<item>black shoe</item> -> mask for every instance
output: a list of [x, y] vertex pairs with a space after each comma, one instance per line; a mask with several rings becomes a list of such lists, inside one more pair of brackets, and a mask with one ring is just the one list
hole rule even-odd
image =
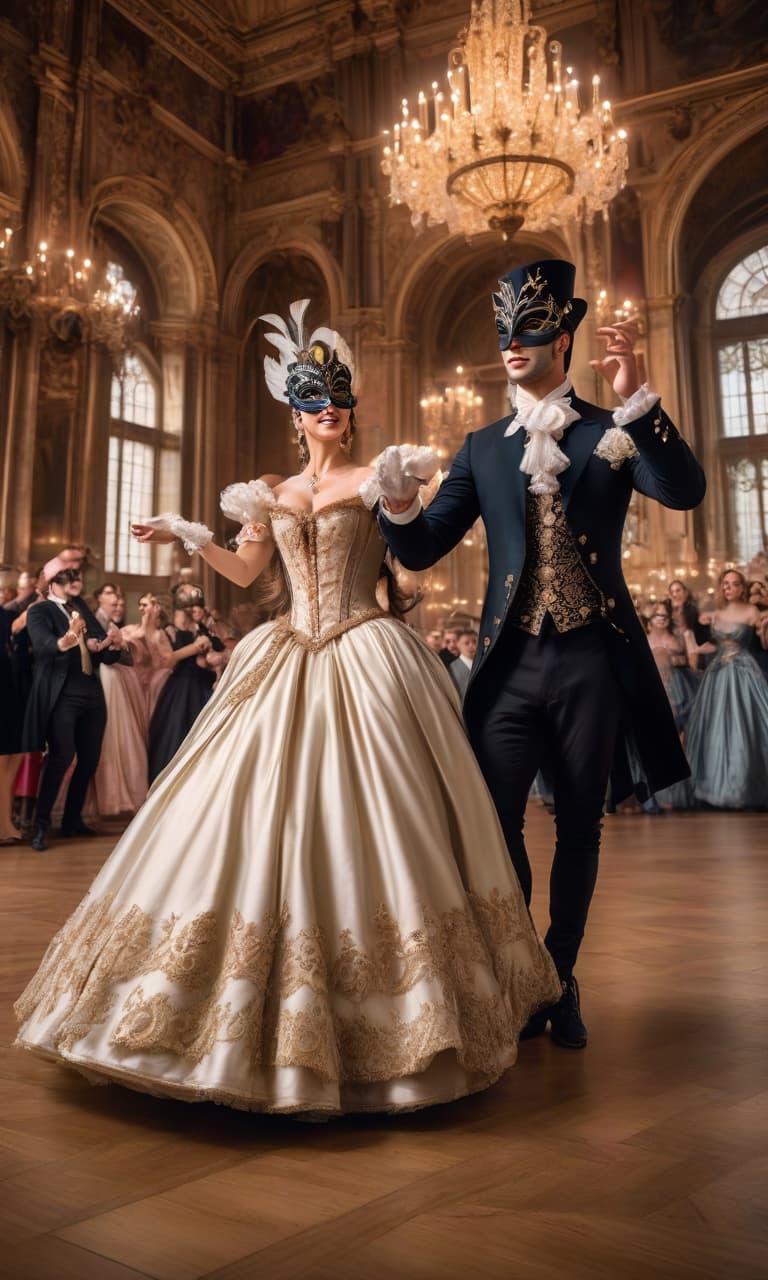
[[31, 841], [32, 848], [40, 852], [48, 850], [47, 835], [47, 828], [42, 826], [38, 826]]
[[521, 1030], [519, 1037], [520, 1041], [537, 1037], [545, 1032], [551, 1010], [550, 1006], [533, 1013]]
[[574, 976], [562, 981], [563, 993], [560, 1000], [549, 1010], [549, 1018], [551, 1025], [551, 1038], [558, 1046], [580, 1050], [586, 1046], [588, 1035], [586, 1027], [581, 1019], [578, 984]]
[[61, 837], [66, 838], [86, 838], [97, 837], [99, 833], [94, 829], [81, 822], [73, 826], [66, 826], [62, 825], [60, 832]]

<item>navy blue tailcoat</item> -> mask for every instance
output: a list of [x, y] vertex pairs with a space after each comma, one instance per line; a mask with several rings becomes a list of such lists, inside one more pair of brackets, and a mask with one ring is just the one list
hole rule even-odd
[[[621, 725], [612, 780], [614, 798], [619, 801], [633, 790], [642, 798], [690, 774], [675, 728], [669, 704], [644, 632], [623, 577], [621, 547], [623, 526], [633, 488], [671, 509], [686, 510], [699, 505], [707, 489], [703, 470], [659, 404], [625, 427], [640, 456], [625, 459], [617, 469], [594, 453], [603, 435], [614, 424], [612, 413], [570, 394], [571, 404], [582, 417], [567, 429], [560, 445], [571, 464], [559, 477], [565, 513], [587, 571], [603, 595], [606, 639], [621, 698]], [[467, 437], [431, 505], [409, 524], [398, 525], [379, 515], [380, 528], [392, 552], [408, 570], [424, 570], [448, 553], [480, 516], [485, 524], [489, 555], [489, 581], [482, 614], [480, 644], [463, 706], [471, 736], [475, 696], [481, 682], [502, 680], [500, 666], [491, 660], [517, 591], [526, 554], [526, 491], [531, 477], [519, 470], [527, 435], [523, 429], [505, 437], [514, 413]]]

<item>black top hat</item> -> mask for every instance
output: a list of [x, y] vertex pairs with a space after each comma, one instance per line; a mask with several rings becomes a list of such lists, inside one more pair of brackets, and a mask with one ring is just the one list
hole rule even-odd
[[[573, 334], [586, 313], [588, 305], [585, 300], [573, 296], [575, 284], [575, 266], [562, 259], [539, 260], [513, 269], [499, 281], [499, 292], [492, 295], [501, 351], [508, 349], [515, 337], [523, 339], [525, 345], [536, 346], [549, 344], [563, 330]], [[569, 362], [570, 348], [566, 355], [566, 369]]]

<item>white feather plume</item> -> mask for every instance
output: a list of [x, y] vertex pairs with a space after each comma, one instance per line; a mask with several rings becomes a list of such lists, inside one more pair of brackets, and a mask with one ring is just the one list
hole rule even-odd
[[301, 350], [310, 350], [315, 343], [319, 342], [325, 345], [331, 353], [335, 352], [339, 361], [348, 366], [353, 381], [355, 376], [354, 359], [350, 347], [338, 332], [327, 326], [318, 326], [307, 340], [305, 336], [304, 318], [311, 299], [300, 299], [290, 303], [288, 321], [274, 313], [262, 314], [259, 319], [272, 326], [275, 331], [266, 333], [266, 338], [278, 350], [279, 358], [265, 355], [264, 362], [265, 379], [269, 391], [274, 398], [288, 404], [288, 397], [285, 390], [289, 365], [296, 362]]
[[303, 299], [292, 302], [289, 309], [291, 318], [295, 327], [296, 341], [297, 349], [301, 350], [305, 349], [304, 335], [304, 316], [309, 305], [310, 299]]

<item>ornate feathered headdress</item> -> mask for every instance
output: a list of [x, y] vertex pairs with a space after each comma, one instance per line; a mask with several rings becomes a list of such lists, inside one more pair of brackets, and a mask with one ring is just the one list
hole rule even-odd
[[265, 380], [273, 397], [299, 410], [312, 413], [319, 412], [331, 403], [341, 408], [353, 408], [357, 402], [352, 390], [354, 363], [350, 348], [338, 333], [326, 326], [317, 327], [306, 339], [304, 328], [304, 318], [310, 299], [303, 299], [292, 302], [287, 322], [273, 312], [258, 317], [278, 330], [265, 335], [278, 350], [279, 358], [266, 356], [264, 360]]

